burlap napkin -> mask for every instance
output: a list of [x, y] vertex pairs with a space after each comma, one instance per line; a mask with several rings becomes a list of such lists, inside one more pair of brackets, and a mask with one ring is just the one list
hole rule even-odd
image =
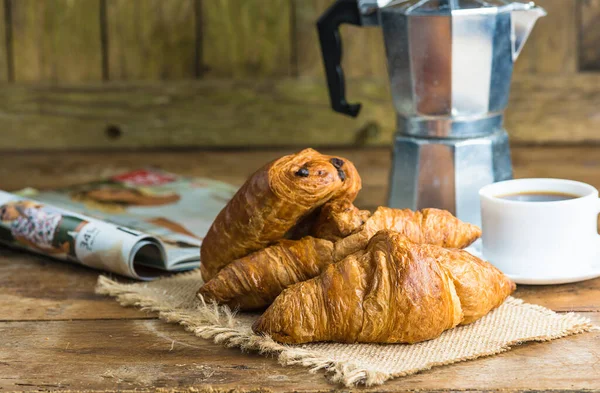
[[98, 281], [97, 293], [115, 296], [122, 306], [134, 305], [146, 310], [158, 312], [160, 318], [168, 322], [181, 324], [189, 331], [198, 336], [226, 346], [257, 351], [264, 354], [276, 354], [281, 365], [303, 365], [313, 372], [324, 369], [330, 376], [332, 382], [350, 386], [358, 384], [378, 385], [392, 378], [409, 375], [434, 367], [496, 354], [509, 350], [510, 346], [529, 341], [545, 341], [591, 330], [593, 326], [589, 319], [573, 314], [558, 314], [543, 307], [524, 303], [520, 300], [510, 297], [503, 305], [475, 323], [447, 331], [436, 339], [412, 345], [339, 344], [325, 343], [294, 346], [281, 345], [266, 337], [255, 335], [250, 328], [257, 314], [231, 313], [228, 308], [206, 304], [195, 295], [202, 282], [199, 272], [195, 271], [148, 283], [122, 284], [101, 276]]

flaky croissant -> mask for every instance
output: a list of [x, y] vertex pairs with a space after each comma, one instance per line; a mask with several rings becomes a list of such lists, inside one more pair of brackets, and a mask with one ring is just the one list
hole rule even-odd
[[362, 226], [371, 214], [368, 210], [360, 210], [353, 204], [351, 200], [345, 199], [337, 199], [324, 204], [314, 224], [311, 232], [315, 237], [326, 239], [332, 241], [337, 241], [351, 234]]
[[336, 240], [349, 234], [361, 226], [371, 213], [357, 208], [347, 199], [336, 199], [323, 205], [311, 229], [317, 238], [308, 236], [298, 241], [285, 240], [241, 258], [225, 266], [200, 288], [199, 293], [204, 299], [244, 311], [264, 308], [272, 303], [277, 296], [288, 286], [316, 277], [329, 264], [333, 262], [333, 244], [330, 240]]
[[332, 262], [333, 252], [333, 243], [327, 240], [310, 237], [306, 237], [300, 240], [283, 240], [271, 246], [248, 255], [229, 264], [222, 269], [209, 281], [200, 288], [199, 293], [206, 300], [211, 300], [241, 310], [250, 310], [263, 308], [271, 304], [276, 297], [286, 288], [290, 285], [310, 279], [320, 274], [324, 267]]
[[[349, 200], [334, 200], [324, 205], [313, 230], [316, 236], [334, 239], [348, 234], [360, 227], [365, 220], [369, 221], [354, 235], [333, 244], [308, 237], [296, 244], [292, 241], [286, 241], [237, 260], [221, 270], [200, 289], [200, 294], [205, 298], [243, 310], [251, 310], [265, 307], [271, 304], [281, 291], [291, 285], [318, 276], [329, 263], [338, 261], [352, 253], [365, 248], [375, 227], [388, 225], [405, 234], [409, 234], [413, 241], [430, 241], [443, 244], [464, 244], [456, 240], [455, 234], [446, 231], [468, 231], [472, 226], [461, 222], [449, 213], [435, 209], [427, 209], [422, 212], [381, 208], [377, 210], [375, 220], [366, 220], [370, 212], [357, 209]], [[314, 252], [309, 252], [308, 244], [319, 248]], [[478, 229], [474, 227], [477, 235]]]
[[313, 211], [331, 199], [338, 198], [353, 200], [361, 187], [361, 180], [354, 166], [350, 161], [337, 157], [323, 155], [312, 149], [305, 149], [298, 153], [282, 157], [260, 169], [252, 175], [217, 216], [202, 243], [201, 250], [201, 270], [204, 281], [208, 281], [223, 267], [233, 261], [283, 238], [292, 230], [294, 226]]
[[427, 208], [416, 212], [409, 209], [396, 209], [384, 207], [379, 207], [365, 222], [362, 226], [352, 234], [335, 243], [334, 260], [340, 260], [354, 252], [364, 249], [373, 235], [381, 230], [392, 230], [402, 234], [415, 243], [435, 245], [452, 248], [463, 248], [468, 246], [481, 236], [481, 230], [477, 226], [463, 222], [447, 211], [433, 208]]
[[463, 319], [460, 324], [465, 325], [473, 322], [487, 314], [491, 310], [501, 305], [507, 296], [516, 289], [516, 285], [495, 267], [488, 262], [477, 257], [464, 250], [444, 248], [433, 245], [420, 245], [423, 252], [434, 257], [436, 261], [445, 271], [454, 284], [456, 292], [460, 300], [463, 315]]
[[366, 250], [352, 254], [340, 262], [329, 265], [322, 274], [315, 278], [292, 286], [285, 290], [253, 325], [253, 330], [257, 333], [270, 335], [277, 341], [284, 343], [303, 343], [320, 341], [378, 343], [413, 343], [435, 338], [444, 331], [462, 323], [469, 323], [484, 315], [502, 303], [515, 287], [513, 283], [490, 264], [482, 261], [463, 250], [449, 250], [433, 245], [421, 245], [410, 242], [405, 236], [393, 231], [381, 231], [371, 239]]

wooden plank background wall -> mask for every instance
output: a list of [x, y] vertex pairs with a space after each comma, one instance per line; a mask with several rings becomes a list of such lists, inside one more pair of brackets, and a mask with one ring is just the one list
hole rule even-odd
[[[389, 94], [382, 37], [378, 28], [343, 27], [344, 64], [348, 77], [349, 99], [363, 102], [363, 113], [355, 120], [330, 111], [315, 28], [315, 20], [333, 1], [323, 0], [0, 0], [0, 150], [39, 149], [82, 149], [204, 146], [379, 145], [390, 143], [396, 124]], [[506, 126], [515, 144], [600, 143], [600, 0], [537, 0], [549, 13], [540, 20], [517, 63]]]

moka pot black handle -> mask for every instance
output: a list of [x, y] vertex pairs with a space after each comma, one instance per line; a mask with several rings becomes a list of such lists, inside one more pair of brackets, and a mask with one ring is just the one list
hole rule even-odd
[[317, 20], [317, 26], [329, 93], [331, 105], [334, 110], [340, 113], [355, 117], [359, 114], [361, 107], [360, 103], [350, 104], [346, 101], [344, 72], [341, 65], [342, 55], [342, 45], [339, 27], [343, 23], [361, 26], [362, 25], [360, 13], [358, 6], [357, 0], [338, 0]]

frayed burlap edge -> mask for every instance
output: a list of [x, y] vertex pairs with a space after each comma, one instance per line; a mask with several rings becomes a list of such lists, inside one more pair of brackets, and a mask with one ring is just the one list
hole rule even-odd
[[[135, 306], [144, 311], [157, 312], [159, 318], [167, 322], [180, 324], [188, 331], [199, 337], [230, 348], [237, 347], [244, 351], [255, 351], [264, 355], [275, 355], [282, 366], [299, 365], [309, 368], [310, 374], [323, 370], [329, 375], [331, 381], [349, 387], [361, 384], [368, 386], [379, 385], [392, 378], [410, 375], [436, 367], [493, 355], [508, 351], [512, 346], [522, 344], [523, 340], [516, 340], [506, 343], [503, 347], [474, 356], [455, 359], [449, 361], [430, 364], [425, 368], [412, 369], [397, 374], [372, 371], [346, 361], [335, 361], [323, 356], [318, 356], [311, 352], [302, 348], [277, 343], [269, 337], [255, 334], [251, 329], [236, 326], [234, 313], [227, 307], [207, 303], [200, 297], [196, 310], [176, 309], [162, 306], [150, 298], [144, 296], [132, 288], [130, 284], [122, 284], [100, 275], [95, 293], [115, 297], [122, 306]], [[527, 341], [548, 341], [576, 334], [599, 329], [591, 323], [590, 319], [571, 313], [561, 315], [573, 327], [553, 335], [528, 338]], [[526, 305], [548, 315], [556, 315], [553, 311], [537, 305], [528, 304]], [[513, 305], [526, 304], [520, 299], [510, 297], [505, 301]]]

